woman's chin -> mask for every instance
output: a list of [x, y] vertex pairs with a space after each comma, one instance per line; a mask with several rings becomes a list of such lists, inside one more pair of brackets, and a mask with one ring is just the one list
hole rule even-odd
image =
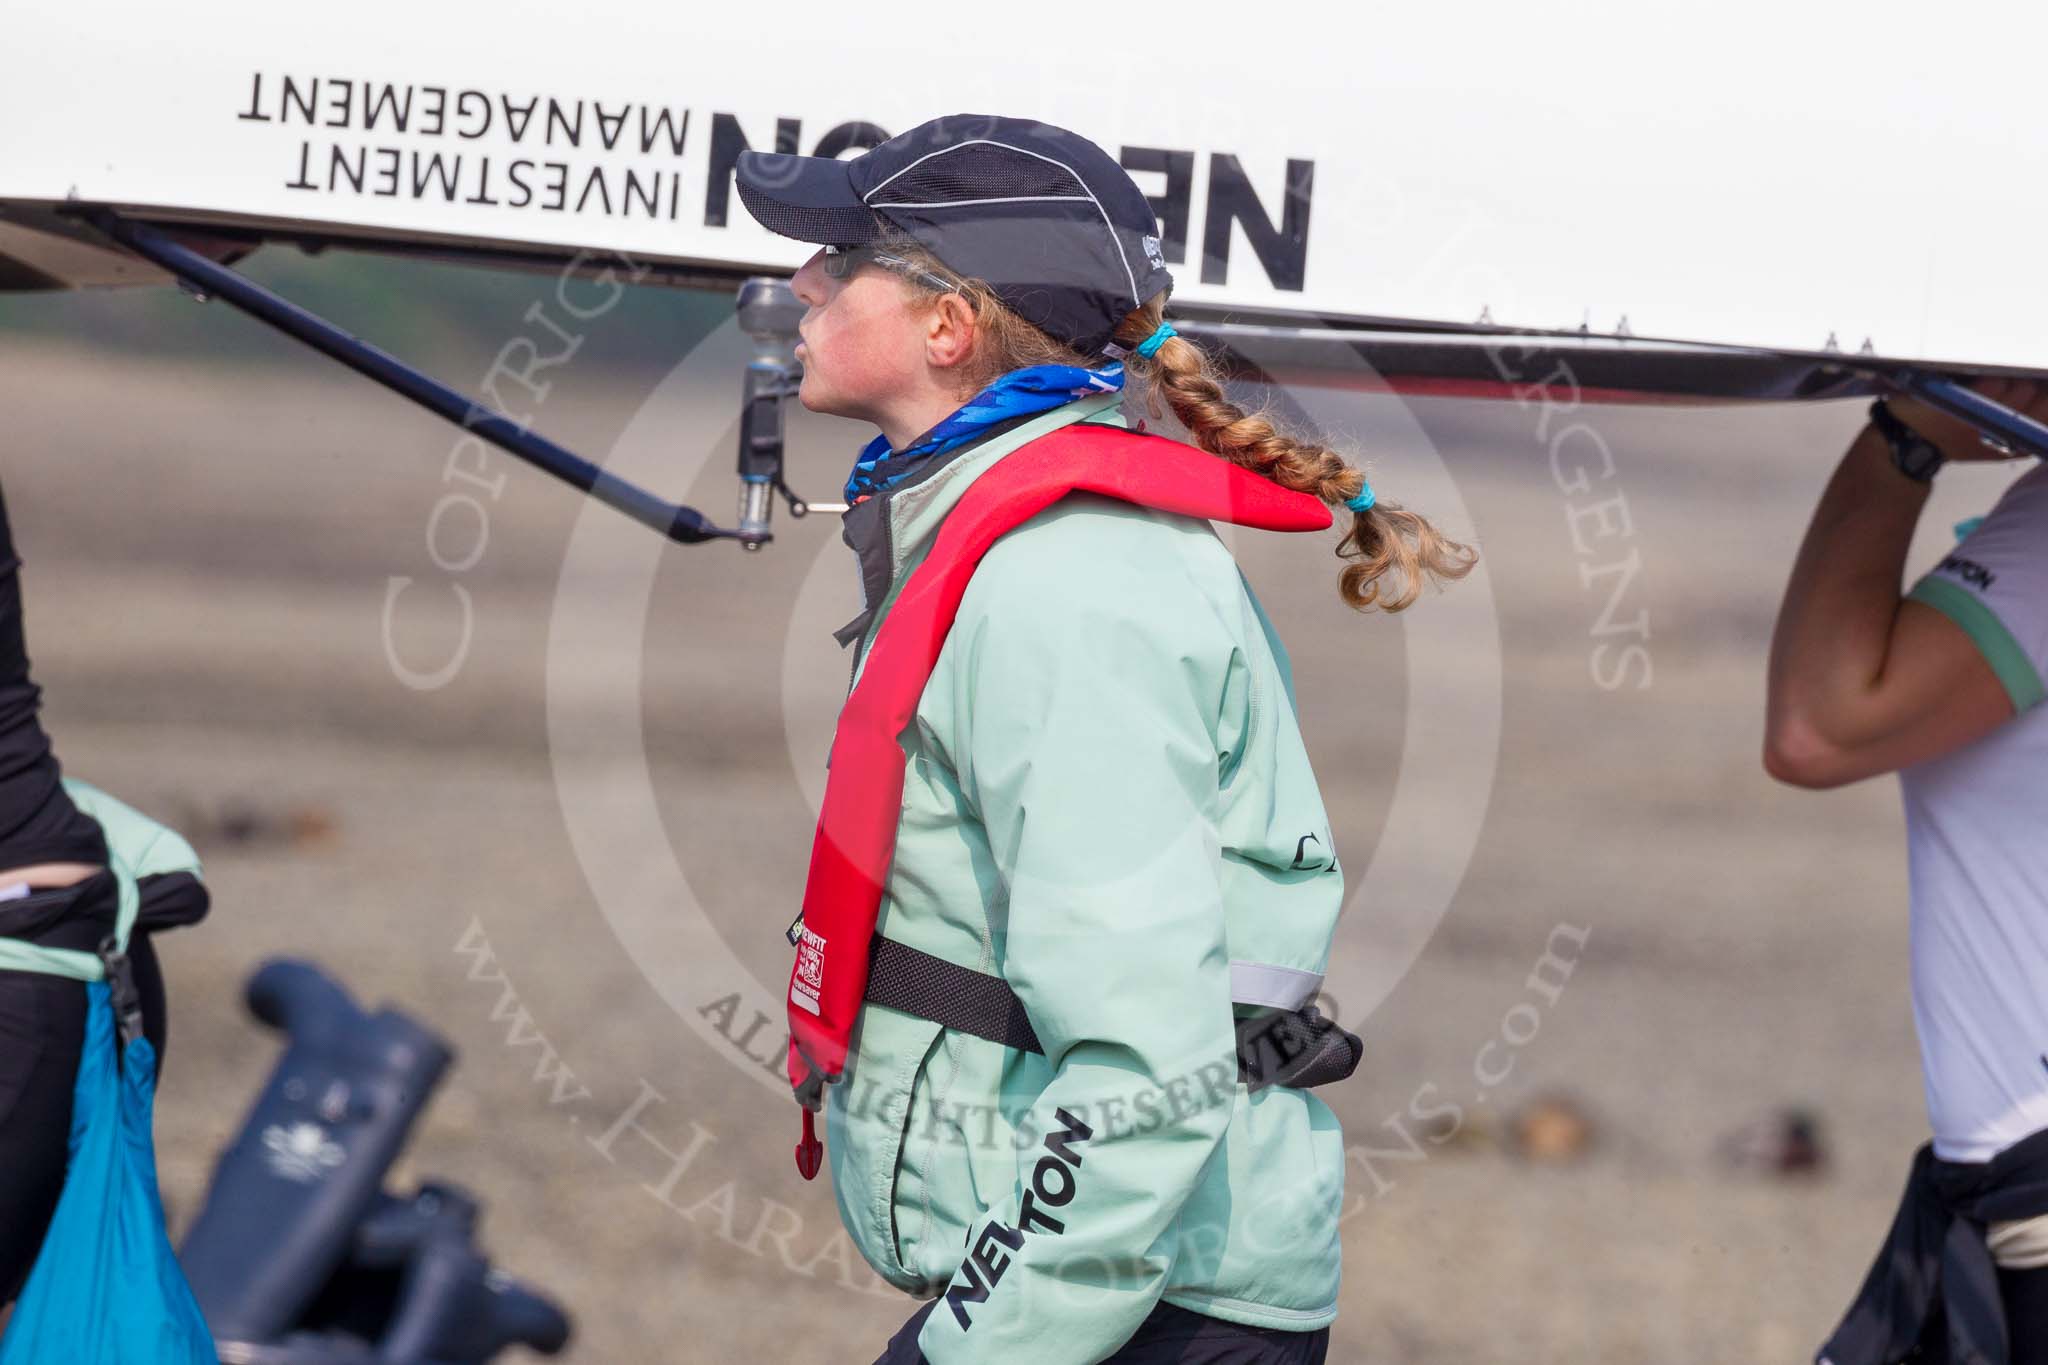
[[850, 416], [857, 415], [847, 411], [845, 404], [821, 386], [813, 382], [808, 372], [794, 397], [806, 410], [820, 415], [833, 416]]

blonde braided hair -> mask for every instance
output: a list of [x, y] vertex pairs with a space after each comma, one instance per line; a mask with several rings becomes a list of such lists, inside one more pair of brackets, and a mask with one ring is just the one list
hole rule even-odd
[[[1477, 561], [1477, 550], [1444, 536], [1423, 515], [1381, 498], [1365, 512], [1353, 512], [1343, 505], [1366, 487], [1365, 472], [1323, 442], [1298, 437], [1279, 427], [1267, 413], [1246, 410], [1226, 397], [1220, 375], [1208, 353], [1188, 338], [1172, 335], [1148, 359], [1134, 351], [1161, 323], [1166, 296], [1163, 291], [1126, 315], [1114, 332], [1114, 343], [1130, 352], [1124, 360], [1127, 377], [1143, 382], [1147, 411], [1158, 418], [1162, 401], [1198, 447], [1290, 489], [1312, 494], [1354, 520], [1335, 550], [1346, 563], [1339, 576], [1339, 594], [1352, 608], [1399, 612], [1416, 602], [1425, 581], [1439, 584], [1466, 576]], [[1012, 370], [1045, 363], [1090, 367], [1100, 360], [1080, 355], [1010, 310], [984, 282], [969, 279], [958, 290], [976, 314], [975, 352], [959, 373], [962, 401]], [[877, 245], [945, 278], [955, 274], [914, 239], [889, 227]], [[931, 302], [942, 296], [936, 289], [906, 278], [903, 287]]]

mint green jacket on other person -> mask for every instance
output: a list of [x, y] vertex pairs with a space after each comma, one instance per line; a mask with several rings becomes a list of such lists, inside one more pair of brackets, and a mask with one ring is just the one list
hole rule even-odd
[[[1309, 999], [1325, 967], [1344, 887], [1324, 807], [1299, 732], [1286, 653], [1229, 552], [1208, 522], [1075, 493], [1000, 537], [977, 568], [907, 732], [903, 808], [877, 932], [915, 948], [1005, 979], [1022, 1000], [1044, 1055], [1017, 1050], [873, 1004], [864, 1010], [844, 1079], [826, 1090], [827, 1151], [842, 1219], [863, 1256], [890, 1282], [918, 1296], [939, 1296], [918, 1343], [932, 1364], [1093, 1362], [1121, 1347], [1160, 1301], [1236, 1323], [1288, 1330], [1320, 1329], [1337, 1313], [1344, 1148], [1336, 1118], [1312, 1092], [1272, 1087], [1252, 1095], [1236, 1078], [1232, 1002]], [[1125, 426], [1116, 393], [1083, 398], [961, 449], [880, 496], [863, 542], [849, 513], [848, 538], [887, 587], [859, 633], [861, 655], [952, 506], [980, 473], [1030, 438], [1081, 419]]]
[[[181, 872], [199, 876], [202, 867], [191, 845], [180, 835], [96, 787], [75, 778], [65, 777], [62, 785], [76, 807], [101, 827], [117, 886], [116, 942], [125, 952], [140, 909], [139, 881], [150, 876]], [[0, 969], [36, 972], [89, 982], [106, 979], [105, 965], [95, 953], [48, 947], [0, 936]]]

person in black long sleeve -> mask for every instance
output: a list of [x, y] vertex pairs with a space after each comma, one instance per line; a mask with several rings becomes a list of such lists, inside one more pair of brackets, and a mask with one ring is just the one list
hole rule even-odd
[[[113, 927], [119, 893], [100, 826], [76, 807], [61, 782], [61, 767], [40, 720], [41, 691], [29, 674], [20, 586], [21, 561], [14, 547], [4, 496], [0, 494], [0, 935], [46, 946], [91, 951]], [[86, 991], [83, 982], [39, 972], [0, 969], [0, 1305], [13, 1300], [34, 1262], [62, 1188], [67, 1158], [73, 1089], [84, 1036]], [[144, 1005], [145, 1031], [161, 1054], [166, 1039], [162, 977], [146, 933], [134, 933], [129, 952]]]

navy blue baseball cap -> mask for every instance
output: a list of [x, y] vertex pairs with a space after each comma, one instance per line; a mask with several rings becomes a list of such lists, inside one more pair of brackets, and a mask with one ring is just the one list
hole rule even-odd
[[1030, 120], [963, 114], [930, 120], [849, 160], [748, 151], [737, 158], [736, 182], [741, 201], [756, 220], [776, 234], [824, 245], [855, 247], [880, 235], [878, 218], [916, 239], [952, 272], [985, 282], [1011, 310], [1086, 356], [1101, 353], [1124, 316], [1170, 285], [1152, 206], [1125, 170], [1097, 144], [1070, 131]]

